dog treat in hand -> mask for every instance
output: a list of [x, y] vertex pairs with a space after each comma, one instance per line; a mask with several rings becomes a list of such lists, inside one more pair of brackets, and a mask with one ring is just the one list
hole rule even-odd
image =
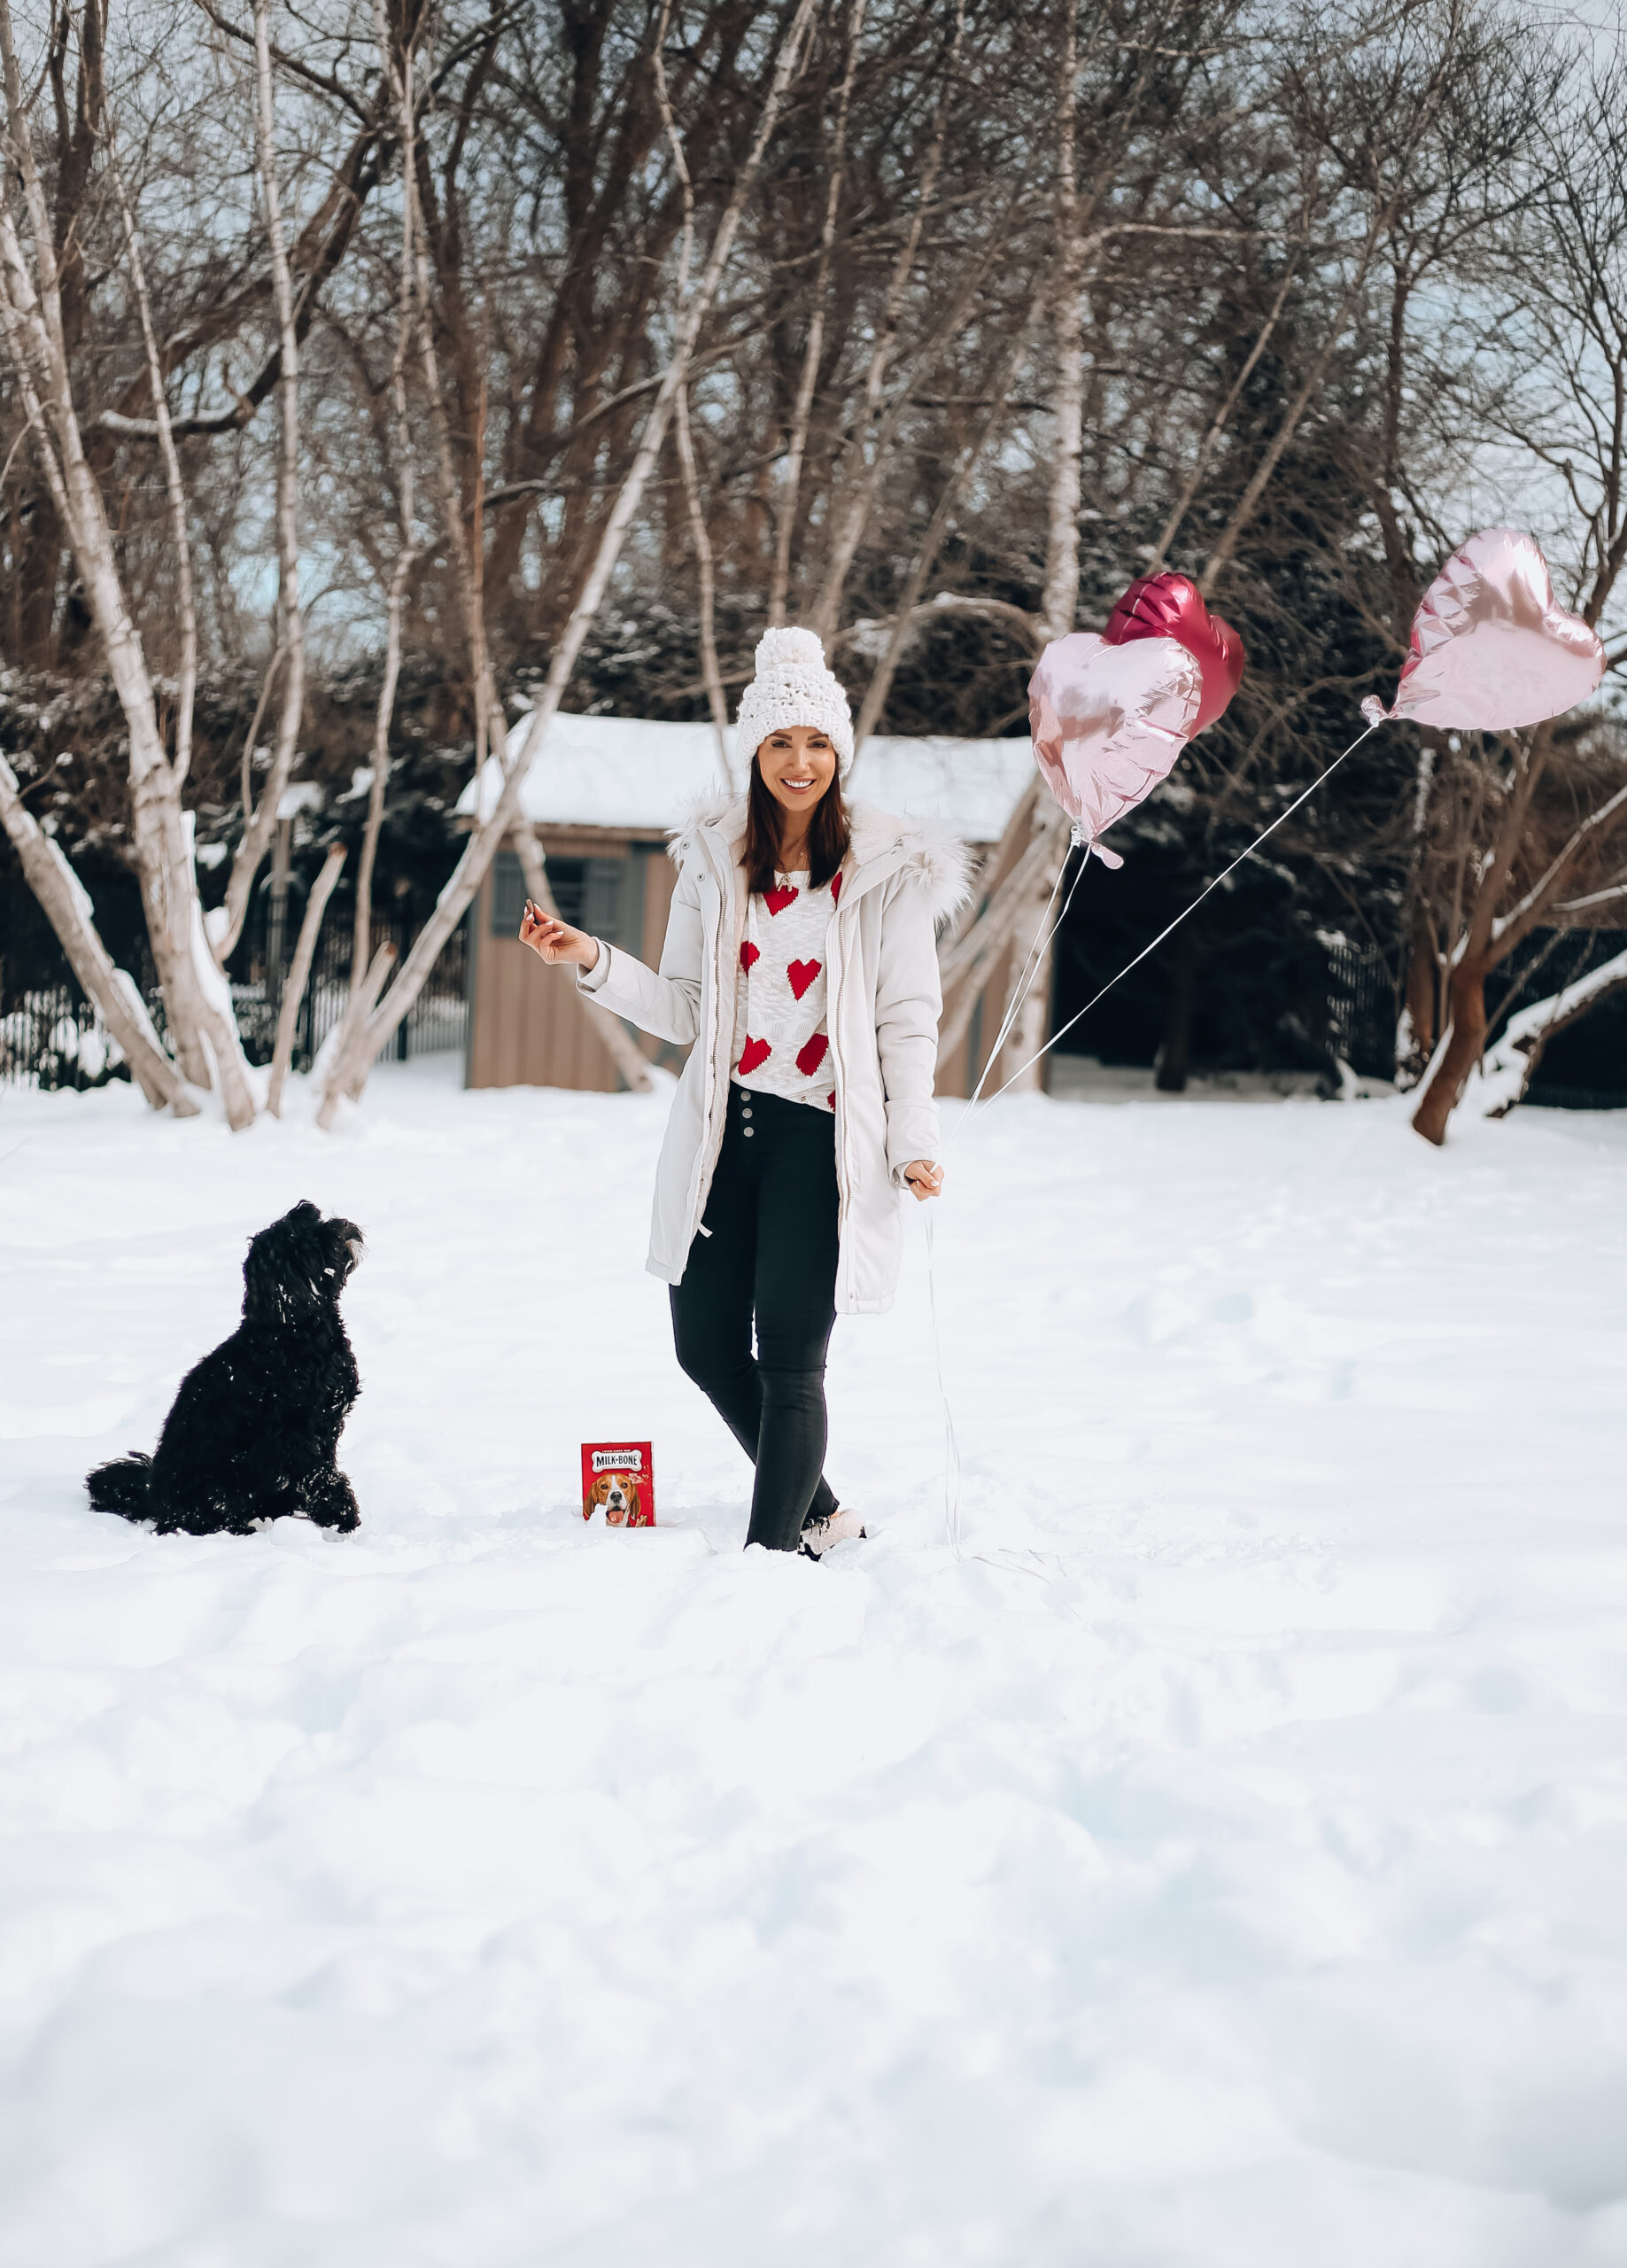
[[581, 1446], [583, 1516], [585, 1521], [602, 1511], [607, 1527], [650, 1527], [655, 1525], [651, 1443], [598, 1443]]

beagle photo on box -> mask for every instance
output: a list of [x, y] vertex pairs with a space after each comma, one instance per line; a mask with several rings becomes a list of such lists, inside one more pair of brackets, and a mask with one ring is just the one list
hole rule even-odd
[[638, 1479], [631, 1472], [613, 1471], [600, 1473], [593, 1480], [588, 1495], [591, 1510], [603, 1509], [607, 1526], [618, 1526], [640, 1524], [639, 1514], [640, 1507]]

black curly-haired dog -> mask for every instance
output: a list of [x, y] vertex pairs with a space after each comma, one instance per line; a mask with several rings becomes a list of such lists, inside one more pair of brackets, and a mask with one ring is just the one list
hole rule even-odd
[[360, 1518], [351, 1484], [334, 1462], [338, 1437], [360, 1387], [356, 1363], [338, 1312], [338, 1296], [361, 1255], [362, 1232], [349, 1220], [324, 1217], [306, 1200], [252, 1239], [244, 1266], [244, 1320], [236, 1331], [184, 1377], [151, 1458], [136, 1453], [99, 1466], [86, 1480], [93, 1508], [156, 1523], [159, 1532], [247, 1534], [258, 1520], [301, 1513], [323, 1526], [353, 1530]]

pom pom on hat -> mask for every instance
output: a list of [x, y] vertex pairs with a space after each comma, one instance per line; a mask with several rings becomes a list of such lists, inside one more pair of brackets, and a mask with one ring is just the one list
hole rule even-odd
[[852, 720], [846, 692], [825, 664], [823, 644], [816, 632], [801, 626], [775, 626], [764, 631], [755, 649], [754, 679], [742, 694], [738, 714], [737, 746], [748, 757], [773, 732], [801, 725], [826, 734], [844, 766], [852, 758], [853, 749]]
[[788, 625], [768, 628], [761, 636], [755, 651], [755, 670], [760, 674], [795, 667], [825, 670], [824, 649], [818, 633], [803, 627]]

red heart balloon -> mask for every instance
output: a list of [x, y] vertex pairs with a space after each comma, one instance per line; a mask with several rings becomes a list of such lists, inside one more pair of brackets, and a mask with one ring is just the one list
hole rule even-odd
[[1202, 680], [1202, 696], [1194, 736], [1222, 715], [1241, 682], [1246, 659], [1239, 633], [1221, 617], [1211, 615], [1195, 584], [1181, 574], [1165, 573], [1134, 580], [1112, 611], [1104, 636], [1109, 645], [1123, 645], [1137, 639], [1166, 636], [1178, 641], [1197, 663]]

